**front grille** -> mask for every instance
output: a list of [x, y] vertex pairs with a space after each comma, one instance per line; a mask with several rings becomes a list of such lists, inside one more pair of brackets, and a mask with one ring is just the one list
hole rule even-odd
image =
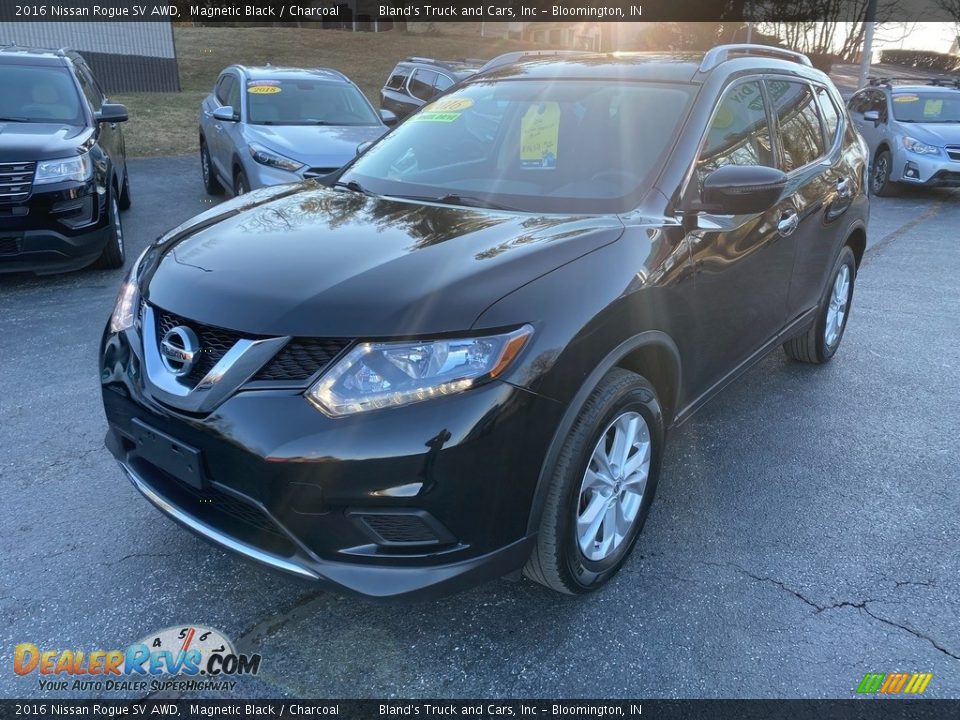
[[0, 164], [0, 203], [13, 203], [25, 201], [31, 195], [35, 166], [34, 162], [8, 162]]
[[226, 493], [211, 487], [201, 490], [177, 481], [182, 490], [195, 496], [198, 502], [206, 504], [236, 520], [244, 523], [254, 529], [282, 538], [286, 537], [265, 513], [255, 506], [240, 500]]
[[19, 252], [19, 242], [17, 238], [13, 237], [0, 237], [0, 255], [15, 254]]
[[960, 161], [960, 146], [947, 146], [946, 151], [949, 157], [953, 160]]
[[350, 344], [351, 340], [335, 338], [331, 339], [294, 338], [277, 354], [278, 355], [255, 376], [254, 380], [275, 381], [301, 381], [306, 380], [325, 367]]
[[199, 340], [202, 351], [198, 360], [185, 379], [190, 383], [194, 384], [199, 383], [233, 346], [238, 340], [249, 337], [233, 331], [206, 325], [186, 319], [155, 306], [156, 330], [156, 341], [158, 345], [166, 333], [171, 329], [180, 325], [188, 327], [195, 332]]
[[436, 544], [440, 543], [440, 538], [419, 514], [411, 513], [396, 514], [388, 513], [362, 513], [355, 515], [372, 533], [378, 543], [387, 546]]

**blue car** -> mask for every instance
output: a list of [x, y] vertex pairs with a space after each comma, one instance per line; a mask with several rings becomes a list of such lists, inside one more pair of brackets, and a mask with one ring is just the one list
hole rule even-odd
[[266, 67], [248, 67], [233, 65], [222, 71], [213, 90], [202, 102], [199, 118], [199, 137], [203, 182], [209, 194], [220, 194], [226, 187], [238, 196], [253, 189], [326, 175], [342, 166], [356, 155], [359, 145], [378, 139], [397, 119], [390, 111], [377, 112], [357, 86], [337, 70]]

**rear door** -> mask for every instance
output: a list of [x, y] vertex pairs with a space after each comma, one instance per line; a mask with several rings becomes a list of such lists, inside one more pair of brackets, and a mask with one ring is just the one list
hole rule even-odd
[[[698, 215], [696, 228], [687, 234], [696, 277], [697, 352], [684, 369], [691, 394], [696, 397], [722, 381], [778, 333], [785, 323], [787, 297], [794, 258], [793, 239], [789, 227], [797, 211], [791, 199], [787, 197], [766, 212], [749, 215]], [[773, 122], [762, 79], [754, 78], [735, 82], [723, 92], [702, 145], [686, 195], [698, 196], [703, 179], [713, 170], [728, 164], [776, 167], [777, 163], [776, 147], [772, 138]]]
[[[827, 93], [824, 87], [794, 78], [768, 78], [767, 86], [775, 116], [779, 150], [778, 162], [789, 178], [784, 200], [794, 217], [795, 229], [789, 241], [796, 250], [795, 269], [791, 276], [786, 321], [790, 323], [818, 304], [821, 287], [819, 277], [828, 269], [839, 228], [838, 219], [848, 207], [856, 178], [850, 177], [840, 162], [839, 119], [832, 101], [827, 97], [818, 99], [817, 94]], [[831, 118], [823, 117], [828, 108], [834, 109]]]

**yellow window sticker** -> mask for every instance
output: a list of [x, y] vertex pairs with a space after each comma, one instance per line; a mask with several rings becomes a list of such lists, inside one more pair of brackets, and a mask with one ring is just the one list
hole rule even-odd
[[430, 112], [447, 113], [456, 112], [460, 112], [473, 106], [473, 100], [469, 98], [449, 98], [445, 99], [441, 99], [430, 104], [423, 111]]
[[258, 83], [256, 84], [248, 84], [247, 92], [251, 94], [276, 94], [282, 91], [281, 87], [275, 84]]
[[543, 102], [531, 106], [521, 120], [520, 156], [522, 168], [555, 168], [557, 161], [559, 132], [561, 113], [558, 102]]
[[923, 113], [924, 117], [938, 117], [941, 115], [943, 107], [943, 99], [927, 99], [924, 104]]
[[915, 95], [897, 95], [892, 98], [895, 103], [911, 103], [919, 101], [919, 96]]

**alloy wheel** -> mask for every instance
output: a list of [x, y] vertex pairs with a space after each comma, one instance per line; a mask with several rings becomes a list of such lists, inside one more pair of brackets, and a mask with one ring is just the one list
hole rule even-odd
[[601, 561], [613, 555], [629, 536], [639, 514], [649, 474], [651, 455], [651, 440], [649, 428], [643, 416], [636, 412], [626, 412], [614, 419], [600, 437], [591, 456], [580, 486], [576, 523], [577, 542], [582, 554], [590, 561]]
[[848, 265], [843, 265], [838, 272], [829, 298], [824, 333], [824, 342], [827, 347], [833, 347], [838, 341], [843, 329], [849, 300], [850, 286], [850, 271]]
[[876, 159], [874, 170], [874, 186], [875, 192], [881, 190], [886, 183], [889, 169], [886, 156], [882, 155]]

